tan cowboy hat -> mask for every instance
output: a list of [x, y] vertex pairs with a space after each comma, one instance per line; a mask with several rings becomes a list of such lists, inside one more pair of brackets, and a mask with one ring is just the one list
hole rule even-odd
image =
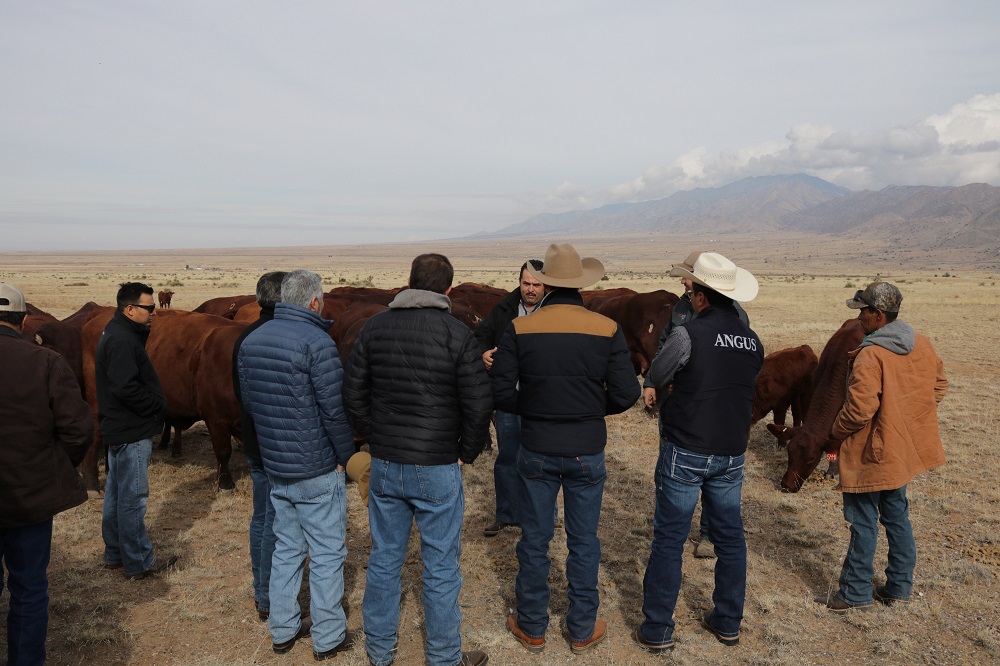
[[676, 264], [672, 264], [671, 270], [668, 274], [669, 276], [678, 277], [680, 276], [674, 274], [673, 270], [679, 268], [687, 269], [688, 272], [693, 271], [694, 265], [698, 258], [704, 251], [698, 250], [690, 253], [684, 261]]
[[365, 505], [368, 506], [369, 483], [370, 478], [371, 458], [369, 453], [362, 451], [356, 453], [349, 459], [345, 469], [348, 478], [358, 483], [358, 491]]
[[605, 274], [604, 266], [598, 259], [589, 257], [581, 259], [578, 253], [570, 243], [551, 244], [546, 252], [543, 262], [543, 269], [537, 270], [529, 262], [527, 268], [530, 275], [543, 284], [555, 287], [580, 288], [586, 287], [600, 280]]
[[669, 276], [687, 278], [698, 284], [709, 288], [737, 301], [746, 302], [752, 301], [758, 295], [759, 287], [757, 279], [746, 270], [736, 267], [734, 263], [722, 255], [711, 252], [703, 252], [695, 259], [691, 272], [680, 266], [676, 266], [669, 271]]

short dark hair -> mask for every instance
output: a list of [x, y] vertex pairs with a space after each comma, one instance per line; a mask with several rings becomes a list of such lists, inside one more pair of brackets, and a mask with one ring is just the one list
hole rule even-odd
[[118, 311], [123, 311], [127, 305], [137, 305], [142, 294], [147, 294], [152, 296], [154, 292], [151, 286], [137, 282], [128, 282], [126, 283], [121, 283], [116, 298]]
[[20, 327], [28, 313], [24, 312], [0, 311], [0, 322], [10, 324], [16, 327]]
[[692, 292], [705, 294], [707, 301], [711, 306], [723, 308], [733, 308], [733, 299], [717, 291], [699, 284], [699, 283], [692, 281]]
[[544, 263], [540, 260], [534, 259], [530, 259], [522, 265], [519, 274], [519, 282], [524, 279], [524, 274], [528, 267], [529, 263], [535, 271], [542, 271], [544, 267]]
[[259, 279], [256, 286], [256, 295], [257, 303], [263, 308], [273, 308], [281, 299], [281, 287], [282, 281], [287, 274], [285, 271], [274, 271], [263, 274]]
[[[886, 323], [890, 323], [896, 320], [898, 316], [899, 312], [890, 312], [885, 310], [881, 310], [886, 320]], [[873, 314], [879, 310], [873, 306], [866, 305], [863, 309], [867, 311], [871, 314]]]
[[418, 289], [444, 294], [451, 287], [454, 276], [454, 269], [448, 258], [443, 255], [435, 253], [428, 253], [417, 256], [412, 262], [409, 280], [409, 288]]

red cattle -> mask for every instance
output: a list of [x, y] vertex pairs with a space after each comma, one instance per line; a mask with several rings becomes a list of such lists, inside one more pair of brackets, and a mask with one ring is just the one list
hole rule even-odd
[[331, 296], [354, 301], [359, 301], [367, 303], [377, 303], [383, 305], [388, 305], [402, 288], [384, 289], [372, 287], [361, 287], [343, 286], [333, 288], [327, 293]]
[[[175, 312], [169, 316], [156, 315], [147, 344], [147, 352], [165, 391], [168, 405], [167, 423], [184, 430], [198, 421], [204, 421], [209, 431], [218, 465], [216, 478], [220, 490], [230, 490], [235, 486], [228, 466], [232, 451], [231, 437], [240, 437], [239, 411], [232, 385], [232, 351], [236, 340], [245, 326], [202, 313]], [[83, 329], [84, 369], [87, 399], [96, 413], [95, 354], [98, 340], [112, 314], [102, 314], [89, 321]], [[92, 449], [84, 463], [84, 479], [90, 489], [97, 489], [97, 451]]]
[[27, 314], [23, 322], [23, 327], [21, 333], [22, 338], [30, 341], [34, 339], [34, 335], [39, 327], [46, 323], [59, 321], [52, 315], [39, 309], [26, 301], [25, 306]]
[[[768, 424], [768, 429], [788, 451], [788, 467], [781, 481], [782, 490], [796, 493], [822, 459], [824, 453], [839, 449], [839, 442], [830, 439], [829, 435], [834, 419], [846, 400], [846, 389], [848, 366], [848, 352], [858, 347], [865, 335], [858, 319], [848, 319], [834, 334], [823, 349], [814, 377], [814, 390], [808, 412], [801, 426], [796, 427]], [[831, 463], [828, 475], [838, 468]]]
[[114, 308], [101, 306], [91, 301], [84, 305], [75, 313], [60, 321], [47, 322], [38, 327], [34, 335], [34, 341], [38, 344], [53, 350], [65, 358], [81, 386], [84, 390], [83, 373], [83, 358], [81, 342], [82, 330], [86, 322], [104, 310], [113, 311]]
[[786, 412], [791, 407], [793, 426], [801, 425], [808, 411], [810, 401], [813, 391], [813, 376], [818, 364], [817, 356], [808, 345], [782, 350], [766, 355], [756, 381], [752, 412], [751, 423], [755, 423], [773, 411], [775, 425], [784, 425]]
[[158, 292], [158, 296], [159, 304], [160, 308], [171, 308], [171, 303], [172, 297], [175, 293], [171, 290], [167, 289], [168, 290], [162, 290]]
[[636, 374], [644, 375], [656, 353], [660, 333], [669, 321], [673, 306], [678, 302], [679, 297], [673, 293], [662, 290], [645, 293], [636, 293], [631, 290], [623, 290], [617, 293], [589, 297], [589, 309], [604, 315], [617, 322], [621, 327], [630, 351], [630, 355]]
[[581, 290], [581, 296], [583, 297], [585, 306], [589, 309], [594, 310], [593, 305], [612, 298], [628, 294], [633, 295], [638, 293], [631, 289], [623, 287], [603, 290]]
[[374, 303], [357, 302], [343, 311], [341, 315], [335, 319], [330, 331], [330, 336], [338, 346], [338, 350], [343, 362], [347, 356], [342, 350], [342, 344], [345, 334], [358, 322], [363, 322], [373, 315], [388, 309], [386, 305]]
[[492, 309], [504, 298], [508, 295], [508, 291], [487, 285], [469, 282], [460, 284], [453, 287], [450, 293], [450, 297], [453, 302], [457, 300], [463, 301], [465, 305], [471, 309], [480, 320], [484, 320]]
[[194, 313], [210, 314], [226, 318], [232, 320], [239, 309], [245, 304], [256, 302], [256, 295], [245, 295], [241, 296], [218, 297], [207, 300], [192, 311]]

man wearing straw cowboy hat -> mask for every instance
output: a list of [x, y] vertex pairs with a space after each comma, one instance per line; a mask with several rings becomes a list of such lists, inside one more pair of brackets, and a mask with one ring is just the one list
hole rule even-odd
[[[702, 251], [697, 250], [690, 253], [682, 263], [672, 265], [668, 276], [679, 277], [685, 291], [672, 309], [670, 318], [659, 337], [657, 352], [661, 349], [672, 328], [688, 323], [697, 316], [691, 305], [692, 281], [678, 272], [679, 269], [689, 274]], [[694, 544], [694, 557], [699, 558], [715, 558], [714, 547], [710, 539], [706, 513], [702, 511], [697, 532], [692, 530], [691, 540]], [[644, 382], [642, 394], [643, 402], [647, 409], [652, 410], [658, 401], [667, 398], [669, 394], [658, 395], [655, 387], [647, 372]], [[748, 316], [738, 302], [732, 301], [742, 322], [749, 326]]]
[[658, 653], [673, 648], [674, 611], [681, 580], [682, 551], [700, 489], [716, 554], [714, 609], [703, 616], [701, 624], [725, 645], [738, 645], [746, 588], [746, 546], [741, 514], [741, 495], [744, 461], [755, 381], [763, 361], [763, 347], [757, 335], [739, 317], [732, 301], [751, 301], [759, 292], [756, 278], [717, 253], [701, 253], [690, 271], [676, 267], [670, 274], [692, 280], [691, 304], [697, 318], [672, 330], [648, 372], [658, 392], [673, 384], [670, 399], [662, 405], [660, 455], [655, 473], [656, 501], [651, 552], [643, 583], [645, 620], [632, 637], [642, 648]]
[[599, 599], [597, 586], [600, 552], [597, 530], [606, 476], [604, 456], [606, 433], [605, 415], [626, 411], [641, 395], [623, 334], [616, 322], [586, 309], [579, 289], [597, 282], [605, 273], [602, 263], [594, 258], [581, 258], [570, 243], [549, 246], [541, 271], [530, 265], [526, 269], [536, 280], [552, 288], [533, 315], [516, 319], [508, 326], [494, 358], [491, 376], [496, 409], [521, 415], [521, 449], [516, 462], [521, 486], [520, 507], [522, 534], [517, 547], [519, 570], [516, 581], [517, 612], [507, 620], [508, 629], [527, 650], [538, 653], [545, 648], [550, 593], [548, 548], [554, 533], [552, 517], [559, 488], [563, 489], [568, 555], [566, 566], [569, 606], [563, 626], [573, 653], [584, 653], [606, 638], [606, 621], [597, 618]]

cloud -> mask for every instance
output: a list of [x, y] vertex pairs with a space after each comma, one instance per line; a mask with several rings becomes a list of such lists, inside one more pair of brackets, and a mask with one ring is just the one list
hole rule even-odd
[[[573, 191], [577, 201], [588, 201], [592, 207], [614, 202], [631, 202], [664, 198], [676, 192], [697, 187], [717, 187], [746, 177], [804, 172], [855, 190], [884, 188], [889, 185], [957, 186], [979, 181], [1000, 186], [1000, 92], [989, 95], [979, 95], [953, 106], [947, 111], [913, 123], [868, 131], [839, 130], [831, 126], [805, 123], [793, 126], [783, 138], [727, 150], [714, 155], [701, 146], [685, 153], [666, 166], [650, 166], [634, 179], [590, 193], [565, 182], [558, 191]], [[564, 200], [554, 193], [548, 198], [553, 204]]]

